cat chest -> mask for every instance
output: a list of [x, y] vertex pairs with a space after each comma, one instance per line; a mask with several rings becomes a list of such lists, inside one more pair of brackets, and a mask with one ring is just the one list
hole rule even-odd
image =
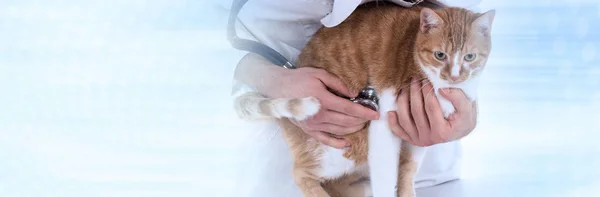
[[317, 176], [327, 179], [332, 179], [337, 178], [345, 174], [356, 172], [359, 166], [355, 165], [355, 161], [349, 159], [343, 156], [345, 150], [341, 149], [338, 149], [323, 145], [320, 144], [322, 152], [319, 156], [319, 160], [320, 168], [317, 172]]

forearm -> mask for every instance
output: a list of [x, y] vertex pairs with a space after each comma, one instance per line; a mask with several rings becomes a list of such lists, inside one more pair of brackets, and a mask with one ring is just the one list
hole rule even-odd
[[273, 87], [277, 78], [281, 77], [281, 73], [286, 69], [275, 65], [270, 62], [261, 56], [253, 53], [249, 53], [240, 60], [235, 70], [234, 77], [236, 79], [255, 88], [260, 92], [266, 94], [269, 89]]

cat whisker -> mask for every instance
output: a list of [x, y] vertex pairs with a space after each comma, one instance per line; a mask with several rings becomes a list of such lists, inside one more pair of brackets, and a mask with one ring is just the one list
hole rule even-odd
[[447, 94], [448, 92], [447, 93], [446, 89], [442, 89], [439, 91], [442, 91]]
[[433, 91], [434, 93], [434, 91], [433, 87], [425, 96], [426, 99]]
[[[399, 90], [403, 90], [412, 84], [412, 80], [411, 82], [409, 82], [399, 88]], [[416, 81], [422, 81], [428, 78], [426, 77], [422, 77], [424, 78], [416, 79]]]
[[[428, 98], [426, 97], [430, 96], [431, 93], [434, 92], [435, 89], [433, 88], [427, 92], [424, 97], [424, 98]], [[423, 84], [420, 90], [420, 91], [424, 90], [422, 89], [429, 84], [431, 84], [430, 80], [429, 82], [428, 80], [427, 82]]]
[[419, 90], [420, 91], [422, 91], [424, 87], [431, 83], [432, 82], [427, 81], [426, 83], [422, 84], [422, 85]]
[[428, 81], [427, 82], [422, 84], [421, 89], [428, 85], [428, 84], [432, 84], [430, 83], [432, 82]]

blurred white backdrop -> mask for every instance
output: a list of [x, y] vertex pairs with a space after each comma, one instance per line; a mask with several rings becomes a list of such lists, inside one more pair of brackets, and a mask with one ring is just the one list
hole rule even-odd
[[[244, 126], [235, 121], [228, 98], [233, 70], [237, 61], [244, 53], [231, 48], [225, 39], [224, 27], [230, 1], [144, 0], [122, 0], [88, 1], [66, 0], [0, 0], [0, 197], [153, 196], [228, 196], [232, 190], [236, 147], [245, 140], [239, 132]], [[600, 4], [593, 0], [566, 1], [483, 1], [482, 9], [498, 9], [493, 29], [494, 47], [480, 92], [480, 118], [477, 130], [465, 139], [464, 182], [471, 184], [467, 191], [477, 196], [512, 196], [543, 197], [600, 196], [600, 105], [600, 14]]]

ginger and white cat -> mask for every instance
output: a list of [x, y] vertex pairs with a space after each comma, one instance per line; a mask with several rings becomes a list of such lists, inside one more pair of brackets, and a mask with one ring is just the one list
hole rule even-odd
[[[396, 100], [401, 90], [409, 85], [412, 79], [427, 79], [434, 86], [434, 93], [440, 102], [445, 118], [454, 112], [454, 107], [449, 101], [439, 95], [439, 88], [451, 87], [462, 89], [471, 100], [475, 100], [478, 81], [491, 50], [491, 27], [495, 14], [494, 10], [483, 13], [476, 13], [460, 8], [443, 8], [434, 10], [420, 6], [405, 8], [380, 2], [376, 4], [366, 4], [360, 7], [341, 24], [335, 27], [319, 29], [302, 51], [297, 62], [297, 67], [314, 67], [323, 69], [340, 78], [351, 91], [357, 92], [368, 86], [374, 87], [379, 97], [379, 107], [380, 119], [371, 122], [364, 128], [352, 134], [342, 136], [350, 142], [351, 146], [345, 149], [338, 149], [326, 146], [313, 139], [288, 120], [304, 120], [317, 113], [320, 108], [319, 100], [313, 97], [301, 98], [268, 98], [256, 92], [250, 87], [240, 88], [236, 95], [236, 110], [241, 118], [250, 120], [271, 119], [278, 122], [291, 149], [294, 157], [294, 168], [293, 173], [296, 184], [305, 196], [325, 197], [330, 196], [365, 196], [372, 195], [376, 197], [414, 197], [414, 177], [427, 148], [414, 146], [404, 142], [392, 133], [388, 125], [387, 111], [396, 111]], [[348, 183], [362, 177], [370, 177], [371, 187], [361, 189], [351, 188]]]

